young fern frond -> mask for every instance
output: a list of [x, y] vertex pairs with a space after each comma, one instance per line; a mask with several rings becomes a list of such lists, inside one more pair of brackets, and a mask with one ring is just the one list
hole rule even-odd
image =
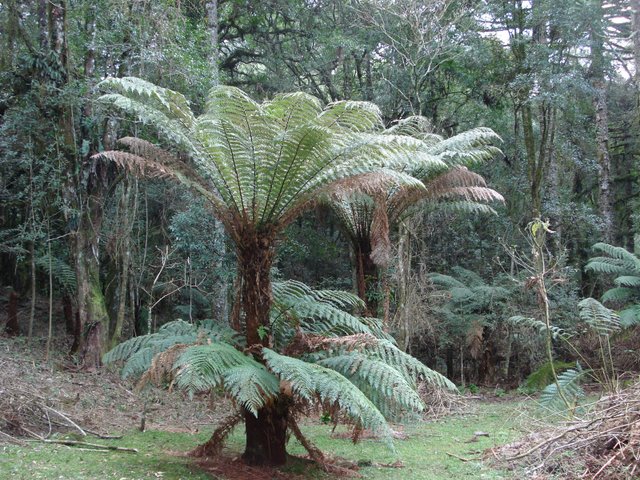
[[[519, 316], [508, 317], [507, 322], [513, 326], [529, 328], [537, 331], [541, 335], [546, 334], [547, 326], [543, 321], [529, 317]], [[557, 339], [561, 337], [567, 337], [567, 333], [562, 328], [551, 325], [550, 330], [553, 340]]]
[[579, 313], [580, 318], [601, 336], [609, 336], [621, 329], [620, 319], [617, 313], [609, 309], [593, 298], [586, 298], [578, 303]]
[[[562, 397], [563, 396], [571, 405], [576, 406], [579, 400], [585, 396], [584, 391], [581, 386], [580, 383], [588, 372], [584, 370], [578, 365], [576, 369], [568, 369], [558, 375], [558, 382], [549, 384], [542, 392], [540, 400], [541, 405], [546, 407], [561, 408], [567, 407]], [[562, 395], [560, 393], [561, 389]]]

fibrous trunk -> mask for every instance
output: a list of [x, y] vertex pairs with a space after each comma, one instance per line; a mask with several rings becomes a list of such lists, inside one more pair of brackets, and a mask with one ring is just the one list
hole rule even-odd
[[367, 240], [354, 241], [355, 264], [357, 287], [358, 295], [365, 304], [365, 315], [376, 317], [378, 314], [380, 293], [378, 290], [378, 268], [371, 258], [371, 245]]
[[245, 462], [252, 465], [283, 465], [286, 461], [286, 435], [289, 411], [289, 404], [286, 398], [282, 397], [273, 404], [261, 409], [256, 417], [250, 412], [245, 412], [246, 440], [245, 452], [242, 457]]
[[[270, 346], [269, 316], [272, 300], [272, 292], [270, 278], [270, 270], [274, 256], [274, 247], [273, 236], [260, 232], [250, 231], [244, 235], [239, 243], [238, 252], [239, 269], [242, 280], [242, 308], [245, 319], [247, 346]], [[259, 410], [257, 417], [247, 410], [244, 414], [246, 429], [246, 444], [243, 460], [250, 465], [283, 465], [286, 460], [286, 434], [289, 405], [286, 397], [282, 396]], [[255, 360], [262, 361], [258, 353]]]

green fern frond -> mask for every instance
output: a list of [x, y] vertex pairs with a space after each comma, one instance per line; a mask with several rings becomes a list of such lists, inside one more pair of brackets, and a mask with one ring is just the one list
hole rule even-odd
[[326, 353], [330, 356], [350, 353], [355, 350], [371, 359], [378, 360], [392, 367], [402, 374], [406, 381], [415, 386], [420, 382], [424, 382], [442, 388], [448, 389], [452, 391], [457, 391], [457, 387], [444, 376], [428, 368], [418, 360], [399, 349], [394, 342], [388, 340], [369, 337], [364, 341], [352, 345], [347, 349], [337, 349], [332, 354]]
[[573, 406], [577, 405], [578, 401], [585, 396], [584, 391], [581, 386], [580, 383], [588, 372], [577, 365], [576, 369], [567, 369], [558, 376], [558, 384], [554, 383], [549, 384], [542, 392], [540, 400], [541, 405], [548, 407], [565, 408], [566, 406], [562, 399], [562, 395]]
[[194, 346], [186, 350], [177, 360], [173, 366], [176, 371], [174, 385], [178, 388], [192, 394], [196, 392], [205, 391], [223, 385], [225, 376], [230, 369], [242, 366], [260, 369], [261, 365], [250, 357], [244, 354], [228, 344], [222, 343], [210, 343], [212, 344]]
[[600, 251], [606, 254], [610, 257], [621, 261], [623, 265], [632, 270], [636, 270], [640, 275], [640, 260], [632, 253], [621, 247], [614, 246], [604, 243], [596, 243], [593, 247], [594, 250]]
[[603, 302], [612, 302], [623, 303], [631, 301], [638, 296], [639, 292], [633, 289], [625, 287], [615, 287], [608, 290], [603, 294], [602, 299]]
[[156, 354], [163, 352], [173, 346], [180, 344], [194, 344], [197, 340], [197, 333], [177, 334], [172, 333], [167, 335], [160, 335], [152, 339], [143, 347], [138, 350], [127, 358], [122, 369], [121, 374], [122, 378], [127, 378], [131, 376], [139, 376], [149, 369]]
[[640, 305], [633, 305], [620, 311], [619, 314], [620, 322], [622, 327], [626, 328], [640, 324]]
[[63, 289], [66, 293], [72, 293], [76, 291], [76, 278], [75, 271], [63, 260], [57, 257], [53, 256], [50, 258], [48, 254], [36, 257], [36, 265], [48, 274], [51, 273], [54, 279]]
[[257, 417], [260, 409], [276, 398], [279, 392], [279, 380], [263, 366], [264, 365], [257, 364], [252, 364], [240, 365], [229, 369], [223, 374], [224, 390], [230, 394], [236, 403], [237, 403]]
[[640, 276], [623, 275], [616, 278], [613, 282], [618, 286], [623, 287], [636, 288], [640, 288]]
[[272, 350], [263, 348], [263, 356], [269, 369], [275, 373], [280, 379], [290, 383], [293, 392], [308, 401], [312, 402], [317, 399], [321, 404], [338, 407], [344, 413], [359, 427], [369, 429], [383, 436], [392, 449], [391, 431], [383, 415], [376, 407], [357, 387], [341, 374], [331, 369], [278, 354]]
[[620, 319], [617, 313], [609, 309], [593, 298], [586, 298], [578, 303], [580, 318], [584, 321], [601, 336], [609, 336], [621, 329]]
[[[529, 317], [519, 316], [512, 316], [507, 319], [507, 322], [516, 327], [521, 327], [530, 328], [537, 331], [538, 333], [542, 335], [546, 333], [547, 326], [543, 321]], [[565, 331], [559, 327], [551, 325], [550, 329], [552, 337], [554, 340], [562, 336], [566, 337], [567, 335]]]
[[400, 420], [408, 412], [422, 412], [425, 407], [414, 386], [408, 383], [404, 376], [394, 368], [379, 360], [373, 360], [362, 354], [351, 352], [350, 354], [327, 358], [318, 362], [318, 364], [339, 372], [353, 383], [372, 401], [385, 417]]

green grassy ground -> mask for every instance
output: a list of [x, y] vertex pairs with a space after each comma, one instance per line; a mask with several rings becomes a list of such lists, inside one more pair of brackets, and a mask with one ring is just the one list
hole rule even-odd
[[[510, 478], [508, 472], [497, 470], [476, 459], [485, 449], [506, 443], [518, 437], [533, 407], [525, 402], [502, 401], [495, 403], [482, 403], [477, 406], [472, 414], [452, 416], [439, 421], [422, 423], [403, 427], [409, 438], [395, 441], [397, 453], [392, 453], [379, 441], [365, 440], [355, 446], [349, 439], [331, 438], [331, 426], [312, 423], [303, 427], [303, 431], [326, 453], [366, 465], [395, 462], [398, 458], [404, 463], [404, 469], [363, 466], [360, 471], [366, 478], [377, 479], [428, 480], [445, 479], [449, 480], [469, 478], [480, 479], [493, 479]], [[139, 449], [139, 453], [101, 453], [79, 450], [75, 447], [45, 444], [33, 444], [29, 446], [0, 446], [0, 478], [31, 479], [114, 479], [123, 480], [163, 478], [168, 479], [211, 479], [211, 476], [200, 471], [189, 458], [172, 455], [166, 452], [187, 451], [207, 438], [208, 432], [195, 435], [154, 431], [132, 433], [119, 440], [92, 440], [98, 442]], [[241, 452], [243, 432], [239, 428], [231, 438], [228, 450]], [[293, 439], [288, 450], [294, 454], [302, 454], [304, 449]], [[321, 473], [304, 470], [304, 478], [326, 478]], [[490, 437], [479, 437], [475, 442], [468, 442], [476, 431], [486, 432]], [[464, 462], [455, 456], [470, 460]]]

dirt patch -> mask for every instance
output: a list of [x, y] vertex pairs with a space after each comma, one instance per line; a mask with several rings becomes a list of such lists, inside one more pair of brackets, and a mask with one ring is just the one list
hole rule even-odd
[[[66, 351], [67, 344], [58, 344], [56, 351], [49, 362], [44, 362], [43, 341], [36, 338], [29, 347], [23, 338], [9, 339], [0, 337], [0, 430], [15, 437], [34, 436], [28, 432], [46, 437], [56, 432], [65, 433], [82, 429], [103, 435], [115, 435], [139, 427], [144, 414], [147, 429], [189, 432], [195, 433], [203, 427], [215, 424], [228, 408], [228, 403], [223, 399], [216, 400], [213, 411], [209, 406], [208, 398], [203, 397], [190, 401], [181, 394], [148, 387], [140, 393], [135, 393], [134, 381], [123, 381], [116, 372], [105, 369], [95, 372], [76, 372], [61, 352]], [[0, 435], [0, 442], [8, 440]]]

